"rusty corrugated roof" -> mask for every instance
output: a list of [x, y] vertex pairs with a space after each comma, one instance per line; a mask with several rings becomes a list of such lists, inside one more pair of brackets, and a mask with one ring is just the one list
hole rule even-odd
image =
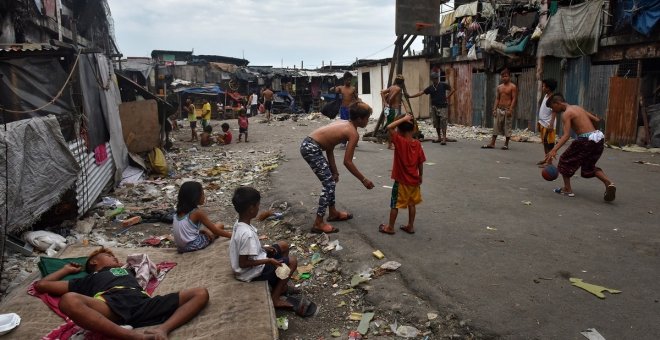
[[0, 52], [8, 53], [23, 52], [48, 51], [58, 51], [59, 47], [48, 44], [38, 43], [27, 43], [23, 44], [0, 44]]

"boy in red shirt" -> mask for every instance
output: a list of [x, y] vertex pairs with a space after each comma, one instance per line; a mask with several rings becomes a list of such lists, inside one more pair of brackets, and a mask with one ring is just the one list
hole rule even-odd
[[387, 126], [390, 138], [395, 147], [393, 164], [391, 177], [395, 182], [392, 189], [389, 220], [389, 224], [380, 224], [379, 231], [388, 234], [395, 234], [394, 227], [398, 213], [399, 208], [408, 209], [409, 213], [408, 225], [404, 226], [400, 226], [400, 229], [410, 234], [414, 234], [414, 222], [416, 211], [416, 205], [422, 202], [421, 191], [420, 187], [422, 182], [423, 170], [423, 164], [426, 160], [425, 155], [420, 142], [412, 138], [414, 130], [413, 117], [410, 113], [405, 115], [394, 121]]

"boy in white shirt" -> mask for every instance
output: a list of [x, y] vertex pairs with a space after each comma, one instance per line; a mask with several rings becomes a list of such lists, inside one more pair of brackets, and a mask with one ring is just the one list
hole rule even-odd
[[[297, 268], [297, 259], [293, 256], [289, 256], [289, 244], [284, 241], [279, 241], [271, 246], [261, 246], [256, 228], [250, 224], [252, 219], [259, 215], [260, 193], [252, 187], [238, 187], [234, 193], [232, 203], [239, 215], [239, 219], [234, 226], [229, 248], [230, 260], [236, 279], [247, 282], [258, 280], [267, 280], [272, 289], [272, 300], [275, 308], [293, 308], [294, 304], [280, 298], [287, 290], [288, 281]], [[287, 279], [279, 279], [274, 271], [283, 264], [287, 264], [290, 269]]]

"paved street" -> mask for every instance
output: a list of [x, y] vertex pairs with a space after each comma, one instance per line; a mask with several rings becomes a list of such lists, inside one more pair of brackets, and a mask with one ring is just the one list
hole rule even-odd
[[[382, 186], [390, 186], [391, 152], [379, 144], [360, 142], [355, 161], [359, 169], [375, 182], [376, 188], [368, 192], [341, 164], [342, 151], [337, 151], [340, 180], [337, 190], [338, 207], [351, 210], [356, 219], [335, 225], [341, 229], [338, 238], [354, 247], [364, 246], [376, 248], [403, 264], [401, 270], [407, 287], [442, 312], [453, 312], [485, 332], [513, 339], [581, 339], [580, 331], [595, 327], [606, 339], [656, 339], [660, 333], [660, 290], [660, 180], [660, 166], [635, 164], [639, 160], [660, 164], [660, 156], [647, 153], [629, 153], [606, 149], [599, 164], [618, 186], [617, 198], [611, 205], [603, 201], [604, 186], [597, 179], [574, 178], [575, 198], [563, 197], [551, 191], [561, 183], [544, 181], [535, 163], [543, 156], [540, 144], [512, 143], [511, 150], [481, 150], [479, 141], [460, 141], [446, 146], [424, 142], [427, 162], [422, 190], [425, 201], [418, 208], [415, 236], [399, 232], [393, 236], [377, 233], [377, 226], [387, 219], [390, 189]], [[309, 211], [310, 223], [317, 198], [309, 193], [320, 193], [320, 185], [298, 153], [299, 141], [291, 135], [281, 139], [287, 160], [273, 177], [276, 195], [296, 201], [302, 200]], [[567, 277], [576, 277], [588, 282], [623, 291], [617, 295], [607, 294], [603, 300], [570, 284]], [[398, 224], [406, 223], [407, 211], [400, 210]], [[312, 128], [297, 127], [296, 135]], [[278, 138], [281, 131], [271, 131]]]

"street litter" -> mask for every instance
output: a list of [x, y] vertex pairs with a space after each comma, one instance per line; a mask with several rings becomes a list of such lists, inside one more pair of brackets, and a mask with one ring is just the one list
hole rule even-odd
[[348, 340], [361, 340], [362, 338], [361, 334], [359, 332], [355, 331], [350, 331], [349, 334]]
[[370, 280], [371, 278], [371, 274], [367, 273], [354, 274], [351, 280], [351, 287], [355, 287], [364, 282], [366, 282]]
[[585, 337], [590, 340], [607, 340], [594, 328], [589, 328], [579, 333], [581, 334]]
[[392, 187], [390, 186], [384, 185], [381, 187], [388, 189], [392, 189]]
[[388, 261], [380, 266], [380, 268], [391, 271], [397, 270], [401, 265], [401, 263], [394, 261]]
[[509, 180], [512, 178], [508, 177], [499, 177], [499, 179], [504, 179]]
[[438, 314], [436, 313], [427, 313], [427, 316], [428, 320], [433, 320], [437, 318], [438, 316]]
[[525, 205], [531, 206], [532, 204], [532, 202], [530, 201], [521, 201], [521, 203], [523, 203]]
[[398, 336], [406, 338], [412, 338], [417, 337], [420, 332], [418, 329], [412, 326], [405, 326], [403, 325], [398, 327], [395, 333]]
[[349, 315], [348, 319], [354, 321], [360, 321], [362, 318], [362, 313], [354, 312], [353, 312]]
[[486, 229], [488, 230], [497, 231], [498, 229], [493, 227], [487, 226]]
[[345, 295], [355, 291], [355, 289], [354, 288], [350, 288], [348, 289], [342, 290], [332, 295]]
[[357, 330], [360, 334], [364, 335], [368, 332], [369, 328], [369, 324], [373, 318], [375, 314], [371, 312], [363, 314], [359, 324]]
[[382, 259], [386, 256], [379, 250], [375, 250], [372, 254], [374, 254], [372, 255], [378, 259]]
[[323, 248], [323, 251], [326, 252], [334, 250], [339, 251], [343, 249], [344, 248], [339, 245], [339, 241], [338, 240], [334, 240], [330, 242], [329, 242], [327, 246]]
[[288, 328], [288, 318], [286, 317], [278, 317], [276, 320], [277, 328], [283, 330], [287, 330]]
[[585, 290], [602, 299], [605, 299], [604, 290], [612, 294], [616, 294], [621, 293], [621, 291], [592, 284], [584, 282], [582, 279], [576, 278], [569, 278], [569, 280], [572, 284], [572, 285]]
[[340, 331], [334, 328], [332, 328], [331, 331], [331, 336], [334, 337], [341, 337], [341, 335]]
[[52, 257], [59, 251], [66, 247], [67, 240], [60, 235], [48, 231], [40, 230], [36, 231], [27, 232], [23, 234], [23, 239], [30, 244], [39, 250], [45, 252], [48, 256]]
[[284, 280], [288, 278], [291, 272], [291, 270], [286, 263], [282, 263], [275, 271], [276, 275], [279, 279]]

